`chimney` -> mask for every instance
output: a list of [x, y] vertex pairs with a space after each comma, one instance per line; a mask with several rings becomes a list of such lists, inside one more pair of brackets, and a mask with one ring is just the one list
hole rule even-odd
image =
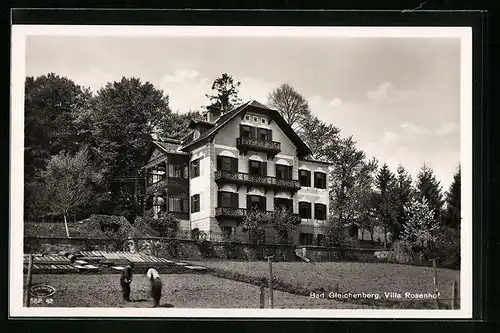
[[212, 105], [207, 107], [206, 117], [206, 121], [211, 122], [216, 122], [218, 118], [219, 119], [222, 114], [222, 110], [215, 106]]

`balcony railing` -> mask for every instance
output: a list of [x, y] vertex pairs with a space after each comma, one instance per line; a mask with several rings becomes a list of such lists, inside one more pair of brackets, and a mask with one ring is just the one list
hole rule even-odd
[[236, 144], [237, 148], [246, 152], [248, 150], [264, 151], [269, 153], [275, 155], [281, 151], [281, 146], [280, 142], [277, 142], [268, 140], [264, 140], [259, 138], [245, 137], [240, 137], [236, 139]]
[[166, 178], [154, 183], [147, 186], [146, 190], [146, 194], [150, 194], [164, 189], [168, 187], [175, 188], [185, 188], [187, 189], [189, 185], [188, 182], [189, 182], [187, 178], [166, 177]]
[[168, 182], [167, 178], [166, 178], [154, 183], [147, 186], [146, 190], [146, 194], [150, 194], [163, 189], [168, 186]]
[[280, 188], [292, 190], [300, 190], [300, 182], [297, 180], [279, 179], [275, 177], [248, 174], [239, 172], [225, 171], [219, 170], [215, 172], [215, 181], [218, 182], [234, 183], [246, 185], [261, 186], [265, 187]]
[[[244, 219], [247, 214], [248, 210], [244, 208], [221, 207], [216, 207], [215, 212], [216, 217], [228, 217], [240, 219]], [[268, 213], [272, 213], [274, 211], [267, 210], [266, 212]], [[298, 217], [299, 215], [300, 214], [293, 213], [293, 215]]]

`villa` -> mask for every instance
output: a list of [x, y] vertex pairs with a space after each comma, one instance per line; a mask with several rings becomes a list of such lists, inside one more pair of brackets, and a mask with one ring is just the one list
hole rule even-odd
[[[311, 159], [312, 152], [277, 111], [269, 108], [256, 101], [250, 101], [226, 113], [213, 108], [206, 111], [204, 120], [192, 120], [188, 126], [193, 131], [181, 140], [164, 139], [153, 142], [146, 168], [146, 191], [145, 204], [147, 210], [152, 210], [156, 217], [161, 212], [168, 212], [178, 217], [181, 222], [179, 228], [186, 232], [196, 229], [211, 234], [229, 238], [233, 236], [248, 237], [240, 225], [250, 207], [272, 212], [275, 207], [282, 206], [301, 216], [301, 223], [295, 232], [288, 235], [293, 243], [307, 245], [318, 244], [323, 236], [322, 225], [328, 217], [329, 186], [327, 179], [329, 164]], [[269, 229], [266, 239], [274, 238], [273, 231]]]

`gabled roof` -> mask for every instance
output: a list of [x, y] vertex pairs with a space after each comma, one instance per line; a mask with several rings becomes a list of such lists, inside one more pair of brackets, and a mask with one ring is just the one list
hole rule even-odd
[[181, 141], [175, 139], [167, 138], [165, 139], [160, 140], [162, 141], [156, 140], [152, 140], [148, 150], [147, 156], [147, 160], [149, 160], [155, 148], [159, 149], [162, 152], [168, 154], [184, 155], [188, 155], [189, 154], [185, 152], [180, 150], [181, 145]]
[[278, 111], [271, 109], [264, 105], [254, 100], [252, 100], [245, 103], [231, 111], [224, 114], [215, 122], [215, 126], [202, 133], [197, 139], [182, 145], [181, 150], [185, 151], [190, 147], [198, 143], [201, 143], [209, 139], [212, 139], [217, 133], [220, 130], [235, 117], [244, 112], [253, 109], [264, 113], [270, 116], [296, 146], [299, 153], [303, 155], [307, 155], [312, 154], [311, 150], [307, 146], [283, 118]]
[[215, 126], [215, 123], [209, 122], [204, 120], [192, 119], [189, 124], [188, 128], [195, 128], [199, 125], [204, 126], [202, 127], [207, 127], [209, 128]]

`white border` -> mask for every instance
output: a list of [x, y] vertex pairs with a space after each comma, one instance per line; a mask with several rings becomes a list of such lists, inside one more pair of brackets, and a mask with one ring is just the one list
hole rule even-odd
[[[335, 27], [261, 27], [153, 26], [72, 26], [12, 25], [11, 102], [11, 141], [10, 256], [10, 265], [9, 316], [14, 317], [132, 317], [199, 318], [209, 317], [246, 318], [256, 317], [265, 318], [400, 318], [417, 319], [472, 318], [472, 29], [468, 27]], [[379, 309], [373, 310], [281, 309], [198, 309], [164, 308], [160, 309], [148, 308], [60, 308], [23, 308], [23, 222], [24, 109], [25, 55], [26, 36], [110, 36], [143, 37], [283, 37], [296, 38], [300, 37], [389, 38], [457, 38], [461, 40], [461, 154], [462, 180], [461, 267], [460, 286], [461, 310], [404, 310]]]

